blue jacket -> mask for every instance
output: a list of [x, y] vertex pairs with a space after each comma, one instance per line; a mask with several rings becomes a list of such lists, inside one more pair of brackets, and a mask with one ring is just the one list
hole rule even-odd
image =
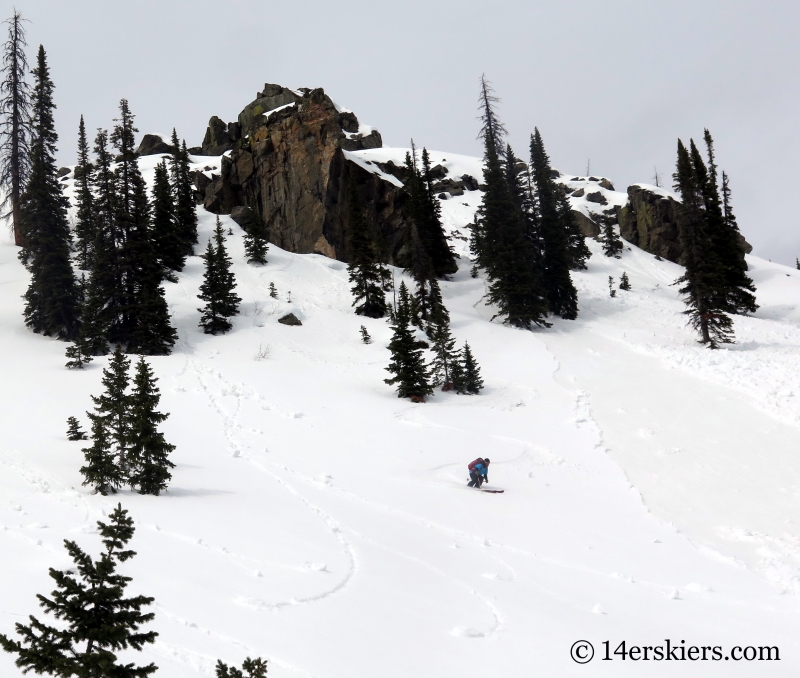
[[473, 467], [473, 471], [482, 477], [486, 478], [488, 472], [488, 468], [484, 464], [478, 463]]

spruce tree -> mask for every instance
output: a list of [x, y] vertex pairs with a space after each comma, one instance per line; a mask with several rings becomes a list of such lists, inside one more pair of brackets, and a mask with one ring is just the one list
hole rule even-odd
[[109, 428], [109, 423], [104, 417], [94, 416], [92, 423], [91, 437], [92, 445], [82, 450], [86, 464], [79, 470], [84, 478], [83, 485], [92, 487], [96, 493], [106, 496], [110, 493], [115, 494], [124, 481], [125, 477], [122, 469], [119, 464]]
[[89, 154], [89, 146], [87, 138], [83, 115], [81, 115], [79, 126], [78, 149], [78, 163], [74, 171], [75, 179], [75, 200], [76, 204], [75, 221], [75, 231], [77, 250], [77, 260], [79, 268], [88, 272], [92, 269], [95, 240], [95, 222], [94, 199], [91, 188], [91, 176], [93, 169]]
[[614, 286], [614, 279], [611, 275], [608, 278], [608, 284], [609, 294], [612, 298], [616, 297], [616, 291], [613, 286]]
[[174, 198], [176, 223], [183, 243], [185, 256], [193, 255], [193, 247], [197, 242], [197, 217], [189, 154], [184, 140], [180, 142], [175, 129], [173, 129], [171, 142], [174, 149], [170, 164], [170, 176]]
[[567, 250], [570, 269], [575, 270], [583, 270], [587, 268], [586, 261], [591, 257], [591, 253], [579, 228], [563, 186], [557, 186], [558, 204], [558, 214], [561, 227], [567, 235]]
[[152, 225], [153, 243], [165, 273], [166, 278], [176, 281], [173, 271], [181, 271], [185, 264], [185, 248], [182, 234], [179, 230], [175, 214], [174, 198], [171, 185], [166, 160], [156, 165], [152, 195]]
[[569, 233], [564, 229], [564, 220], [559, 213], [559, 190], [552, 177], [552, 169], [539, 132], [537, 128], [531, 138], [531, 170], [536, 192], [543, 249], [542, 263], [543, 273], [543, 283], [550, 312], [565, 319], [575, 319], [578, 313], [577, 294], [570, 275], [570, 269], [573, 262], [570, 253]]
[[269, 287], [269, 294], [271, 298], [277, 299], [278, 297], [277, 290], [274, 284], [274, 282], [270, 282]]
[[374, 318], [383, 318], [387, 309], [384, 292], [382, 288], [380, 271], [376, 261], [375, 251], [364, 212], [363, 206], [355, 180], [351, 175], [348, 185], [348, 262], [349, 281], [353, 285], [351, 289], [354, 299], [352, 305], [356, 307], [356, 314]]
[[130, 381], [128, 372], [130, 365], [130, 359], [123, 354], [121, 347], [117, 345], [107, 367], [103, 371], [102, 384], [106, 390], [99, 396], [91, 396], [95, 409], [95, 413], [86, 413], [93, 423], [98, 420], [102, 421], [113, 445], [115, 454], [119, 461], [118, 466], [124, 470], [127, 466], [127, 451], [129, 420], [127, 414], [130, 404], [130, 397], [127, 392]]
[[8, 26], [8, 37], [3, 46], [2, 79], [0, 83], [0, 191], [4, 196], [0, 204], [0, 219], [11, 217], [15, 246], [24, 245], [20, 216], [20, 203], [22, 194], [30, 173], [31, 127], [30, 113], [31, 107], [31, 89], [26, 79], [28, 68], [25, 50], [27, 46], [24, 23], [28, 21], [15, 9], [12, 17], [5, 22]]
[[441, 206], [432, 188], [433, 184], [429, 155], [427, 149], [423, 147], [421, 158], [422, 162], [422, 170], [420, 176], [425, 188], [422, 214], [422, 231], [423, 243], [436, 276], [442, 276], [454, 273], [458, 270], [458, 265], [445, 235], [441, 221]]
[[431, 287], [436, 279], [436, 275], [426, 249], [419, 235], [417, 225], [412, 223], [409, 232], [412, 253], [411, 267], [405, 270], [411, 274], [415, 282], [415, 289], [410, 301], [411, 322], [415, 325], [424, 330], [430, 321], [430, 297]]
[[15, 665], [24, 672], [46, 673], [61, 678], [93, 678], [98, 677], [145, 678], [157, 670], [156, 665], [137, 666], [119, 661], [116, 653], [130, 649], [141, 651], [145, 645], [153, 643], [158, 633], [141, 631], [139, 627], [153, 620], [155, 614], [141, 612], [155, 600], [142, 595], [126, 598], [125, 590], [132, 578], [117, 573], [117, 566], [137, 554], [126, 548], [136, 529], [127, 513], [119, 504], [109, 517], [108, 523], [97, 522], [104, 549], [98, 560], [94, 560], [73, 541], [65, 540], [65, 547], [74, 563], [74, 568], [64, 571], [50, 569], [49, 574], [57, 587], [48, 597], [37, 595], [40, 607], [60, 621], [56, 626], [50, 626], [31, 615], [29, 624], [15, 623], [18, 640], [13, 640], [0, 633], [0, 643], [5, 651], [17, 655]]
[[69, 359], [65, 366], [69, 369], [83, 369], [84, 364], [91, 362], [92, 358], [91, 350], [89, 344], [79, 331], [79, 336], [76, 338], [75, 343], [71, 344], [65, 351], [65, 356]]
[[86, 440], [87, 438], [86, 433], [81, 429], [80, 424], [74, 416], [70, 416], [67, 420], [68, 427], [67, 432], [67, 438], [71, 441]]
[[206, 334], [214, 334], [225, 333], [233, 327], [229, 319], [238, 313], [238, 306], [241, 300], [234, 292], [236, 285], [234, 274], [230, 269], [232, 263], [224, 246], [225, 238], [218, 216], [214, 233], [214, 245], [209, 241], [206, 253], [202, 256], [205, 261], [204, 281], [200, 287], [198, 298], [207, 303], [204, 308], [198, 309], [201, 313], [200, 325]]
[[472, 353], [468, 343], [465, 341], [461, 356], [462, 370], [459, 379], [459, 388], [457, 392], [471, 395], [478, 394], [483, 387], [484, 383], [480, 375], [480, 369]]
[[268, 262], [266, 257], [268, 250], [268, 234], [266, 226], [261, 218], [257, 218], [249, 227], [244, 236], [244, 247], [247, 262], [253, 264], [264, 265]]
[[429, 373], [422, 354], [425, 343], [416, 339], [410, 325], [410, 301], [407, 287], [401, 282], [398, 307], [393, 326], [393, 336], [388, 347], [392, 355], [392, 359], [386, 370], [396, 376], [383, 380], [390, 385], [397, 385], [396, 392], [401, 399], [407, 397], [416, 402], [424, 402], [425, 396], [432, 394], [433, 390], [429, 382]]
[[632, 290], [629, 278], [626, 272], [623, 272], [620, 280], [619, 289], [624, 291], [628, 291]]
[[455, 340], [452, 336], [448, 322], [441, 318], [439, 323], [435, 324], [432, 336], [432, 349], [434, 356], [430, 366], [431, 383], [436, 386], [442, 386], [442, 390], [446, 391], [453, 389], [453, 380], [452, 373], [453, 367], [460, 359], [460, 352], [455, 349]]
[[55, 157], [58, 136], [55, 130], [54, 117], [53, 85], [44, 49], [40, 46], [34, 72], [35, 84], [33, 102], [33, 134], [30, 175], [20, 202], [20, 223], [24, 243], [20, 258], [27, 264], [31, 274], [31, 282], [25, 294], [25, 323], [35, 332], [64, 339], [72, 339], [77, 335], [79, 324], [76, 282], [70, 258], [70, 244], [71, 236], [67, 219], [68, 200], [63, 194], [57, 176]]
[[231, 667], [219, 660], [215, 668], [216, 674], [216, 678], [266, 678], [267, 674], [267, 661], [260, 658], [252, 659], [248, 657], [243, 662], [241, 670]]
[[449, 312], [444, 304], [439, 283], [436, 279], [430, 280], [430, 287], [428, 297], [429, 319], [424, 329], [428, 338], [433, 339], [436, 327], [442, 323], [449, 324], [450, 320]]
[[360, 331], [361, 339], [364, 344], [368, 344], [372, 343], [372, 339], [368, 332], [366, 327], [364, 325], [360, 325]]
[[132, 488], [137, 487], [140, 494], [158, 495], [167, 488], [171, 475], [169, 470], [175, 466], [167, 457], [176, 447], [166, 442], [162, 433], [158, 431], [158, 425], [166, 420], [169, 415], [161, 413], [156, 410], [160, 401], [160, 393], [156, 385], [157, 381], [144, 357], [140, 357], [136, 367], [133, 391], [129, 398], [128, 425], [127, 429], [128, 443], [127, 449], [128, 459], [128, 481]]
[[755, 295], [756, 289], [752, 279], [746, 275], [747, 266], [741, 255], [739, 244], [739, 228], [731, 204], [731, 193], [728, 175], [722, 171], [723, 210], [725, 229], [728, 236], [727, 241], [729, 254], [726, 280], [729, 288], [728, 308], [730, 312], [736, 313], [755, 312], [758, 308]]
[[693, 162], [693, 157], [700, 158], [692, 141], [692, 155], [679, 139], [677, 166], [675, 176], [675, 190], [681, 195], [680, 214], [680, 235], [683, 254], [686, 262], [685, 273], [675, 282], [682, 285], [679, 291], [685, 296], [686, 313], [689, 317], [689, 323], [701, 336], [700, 342], [711, 348], [717, 348], [722, 343], [733, 343], [732, 323], [725, 311], [725, 301], [719, 290], [724, 289], [724, 278], [705, 216], [703, 188], [705, 179], [696, 172], [703, 166]]
[[611, 219], [607, 217], [603, 217], [603, 222], [601, 239], [604, 255], [610, 257], [619, 258], [623, 250], [624, 246], [620, 236], [616, 233]]

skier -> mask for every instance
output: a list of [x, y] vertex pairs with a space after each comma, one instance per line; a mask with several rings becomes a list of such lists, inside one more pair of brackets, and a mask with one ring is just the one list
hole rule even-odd
[[490, 458], [478, 458], [469, 464], [468, 467], [470, 478], [469, 487], [475, 487], [479, 489], [484, 482], [488, 482], [488, 469], [490, 462]]

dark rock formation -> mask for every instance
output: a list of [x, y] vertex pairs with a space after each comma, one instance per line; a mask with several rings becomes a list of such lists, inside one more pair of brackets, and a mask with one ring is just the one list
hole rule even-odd
[[251, 208], [244, 206], [236, 206], [231, 211], [231, 219], [240, 226], [245, 232], [249, 233], [252, 227], [258, 224], [259, 217]]
[[363, 150], [382, 147], [382, 138], [380, 134], [377, 130], [372, 130], [368, 135], [358, 134], [350, 135], [343, 139], [341, 143], [342, 149], [350, 151]]
[[465, 190], [472, 191], [479, 189], [479, 183], [473, 176], [466, 174], [461, 176], [461, 180]]
[[212, 116], [209, 123], [201, 148], [201, 154], [208, 156], [217, 156], [221, 155], [232, 148], [233, 143], [228, 132], [228, 125], [216, 116]]
[[597, 191], [595, 192], [591, 192], [586, 195], [586, 200], [593, 203], [604, 205], [608, 204], [607, 199], [603, 196], [601, 192]]
[[[267, 85], [262, 93], [239, 115], [238, 130], [213, 117], [203, 145], [204, 150], [228, 146], [231, 154], [222, 158], [220, 177], [210, 182], [205, 190], [204, 205], [208, 211], [229, 214], [237, 207], [248, 207], [250, 217], [261, 219], [267, 228], [270, 241], [289, 252], [316, 253], [346, 261], [347, 185], [350, 176], [354, 177], [370, 223], [375, 224], [374, 239], [385, 261], [402, 264], [402, 249], [407, 223], [404, 208], [407, 198], [405, 190], [345, 159], [344, 152], [351, 148], [353, 132], [345, 133], [345, 129], [357, 129], [358, 121], [352, 113], [340, 112], [322, 89], [302, 90], [302, 96], [276, 85]], [[360, 139], [362, 143], [367, 139], [380, 140], [380, 135], [375, 132]], [[389, 174], [402, 177], [402, 169], [394, 166]], [[294, 104], [267, 116], [263, 114], [287, 104]]]
[[57, 177], [60, 178], [67, 176], [72, 172], [71, 168], [67, 167], [63, 167], [58, 169], [57, 173]]
[[[680, 242], [680, 228], [679, 203], [671, 197], [662, 195], [645, 187], [636, 185], [628, 187], [628, 202], [617, 214], [621, 234], [624, 239], [655, 255], [679, 264], [684, 264]], [[739, 234], [742, 257], [752, 251], [752, 246]]]
[[602, 178], [599, 182], [600, 186], [601, 186], [606, 189], [611, 191], [615, 191], [615, 189], [613, 185], [608, 179], [604, 178]]
[[290, 313], [278, 319], [278, 322], [285, 325], [294, 326], [302, 326], [302, 322], [292, 313]]
[[145, 156], [168, 153], [172, 154], [175, 150], [173, 146], [165, 142], [159, 135], [149, 134], [145, 134], [135, 152], [137, 156]]
[[571, 211], [573, 215], [581, 233], [585, 237], [596, 238], [600, 235], [601, 229], [599, 223], [584, 214], [580, 210], [572, 209]]

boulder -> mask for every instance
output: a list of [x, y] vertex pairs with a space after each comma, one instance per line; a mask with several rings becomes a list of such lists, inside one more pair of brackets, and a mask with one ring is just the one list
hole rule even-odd
[[429, 175], [432, 181], [436, 181], [442, 179], [444, 179], [448, 172], [447, 168], [441, 165], [442, 164], [438, 164], [430, 169]]
[[573, 198], [574, 197], [579, 198], [577, 197], [582, 197], [586, 194], [584, 188], [579, 188], [579, 189], [575, 191], [571, 194]]
[[573, 209], [571, 211], [581, 233], [585, 237], [598, 238], [601, 232], [601, 227], [596, 221], [589, 217], [579, 210]]
[[207, 187], [203, 203], [205, 209], [210, 212], [217, 214], [230, 214], [232, 210], [237, 204], [237, 198], [230, 183], [220, 177], [212, 181]]
[[603, 196], [601, 192], [597, 191], [586, 194], [586, 200], [593, 203], [604, 205], [608, 204], [607, 199]]
[[478, 190], [479, 186], [479, 182], [473, 177], [470, 175], [466, 174], [461, 176], [461, 180], [462, 184], [466, 190], [471, 191]]
[[344, 138], [341, 143], [341, 147], [345, 150], [352, 151], [363, 150], [382, 147], [382, 138], [380, 134], [377, 130], [373, 130], [367, 135], [358, 134]]
[[204, 172], [197, 170], [194, 174], [194, 178], [193, 182], [197, 191], [202, 195], [205, 195], [206, 190], [213, 180], [207, 176]]
[[285, 325], [294, 326], [302, 326], [302, 322], [292, 313], [290, 313], [278, 319], [278, 322]]
[[135, 152], [137, 156], [146, 156], [158, 154], [170, 154], [174, 153], [176, 149], [171, 145], [165, 142], [161, 136], [153, 134], [145, 134]]
[[679, 240], [679, 226], [678, 201], [640, 186], [628, 186], [628, 203], [617, 212], [621, 236], [626, 240], [650, 253], [676, 263], [683, 263], [681, 246]]
[[611, 191], [615, 191], [615, 189], [613, 185], [608, 179], [604, 178], [602, 178], [599, 182], [600, 186], [601, 186], [606, 189]]
[[57, 177], [60, 178], [68, 176], [72, 171], [69, 167], [63, 167], [58, 169], [57, 173]]
[[227, 130], [228, 126], [218, 116], [212, 116], [209, 121], [209, 124], [201, 147], [202, 155], [213, 156], [219, 156], [231, 149], [233, 144]]
[[258, 227], [259, 216], [251, 208], [244, 206], [237, 206], [232, 208], [230, 215], [233, 221], [239, 225], [245, 232], [249, 233], [254, 226]]
[[339, 123], [345, 133], [358, 133], [359, 129], [359, 123], [354, 113], [348, 111], [339, 113]]

